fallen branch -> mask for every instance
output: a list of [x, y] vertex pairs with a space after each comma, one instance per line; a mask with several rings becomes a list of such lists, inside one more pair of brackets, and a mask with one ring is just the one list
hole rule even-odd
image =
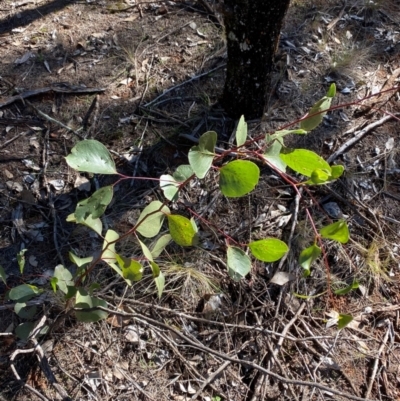
[[88, 88], [79, 86], [69, 85], [65, 83], [55, 83], [48, 87], [41, 88], [33, 90], [26, 91], [19, 94], [11, 97], [0, 103], [0, 108], [11, 104], [19, 100], [24, 100], [34, 96], [45, 94], [50, 92], [68, 94], [87, 94], [103, 92], [105, 91], [105, 88]]
[[346, 142], [335, 152], [327, 159], [327, 163], [331, 163], [337, 159], [341, 155], [347, 151], [359, 141], [368, 133], [372, 130], [380, 126], [391, 119], [396, 117], [397, 115], [390, 114], [385, 116], [379, 120], [372, 123], [368, 125], [360, 131], [352, 138]]

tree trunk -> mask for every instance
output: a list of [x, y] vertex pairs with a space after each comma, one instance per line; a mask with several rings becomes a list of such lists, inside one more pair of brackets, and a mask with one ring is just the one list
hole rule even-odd
[[273, 60], [285, 14], [288, 8], [290, 0], [224, 0], [224, 20], [226, 33], [228, 57], [227, 68], [227, 74], [222, 101], [222, 105], [231, 117], [237, 118], [244, 114], [247, 119], [262, 117], [266, 103], [266, 94], [269, 86]]

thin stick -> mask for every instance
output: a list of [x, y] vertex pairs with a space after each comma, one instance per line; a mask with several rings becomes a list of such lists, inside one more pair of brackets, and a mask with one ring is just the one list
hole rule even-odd
[[205, 388], [206, 387], [215, 380], [216, 377], [231, 364], [231, 361], [225, 361], [221, 366], [204, 381], [197, 392], [192, 396], [192, 400], [193, 400], [200, 396], [200, 395]]
[[360, 131], [352, 138], [344, 143], [339, 149], [330, 156], [327, 160], [328, 163], [332, 163], [335, 160], [341, 155], [347, 151], [359, 141], [368, 133], [372, 130], [378, 127], [396, 116], [392, 115], [387, 115], [382, 118], [368, 125]]
[[36, 107], [29, 101], [26, 99], [23, 101], [25, 102], [29, 105], [40, 115], [48, 121], [54, 123], [71, 132], [77, 136], [81, 139], [84, 139], [84, 137], [76, 131], [68, 126], [57, 120], [56, 120], [40, 110]]
[[386, 345], [391, 329], [391, 323], [389, 320], [388, 327], [388, 328], [382, 341], [382, 343], [375, 358], [373, 366], [372, 372], [367, 390], [365, 397], [366, 399], [370, 396], [375, 379], [377, 373], [380, 357]]
[[151, 101], [141, 107], [146, 108], [152, 105], [167, 94], [191, 82], [200, 78], [208, 75], [226, 66], [225, 62], [224, 64], [218, 66], [206, 72], [193, 77], [192, 78], [177, 85], [166, 90], [160, 95]]
[[16, 135], [12, 138], [0, 145], [0, 149], [2, 149], [14, 141], [22, 136], [27, 134], [27, 131], [25, 131]]

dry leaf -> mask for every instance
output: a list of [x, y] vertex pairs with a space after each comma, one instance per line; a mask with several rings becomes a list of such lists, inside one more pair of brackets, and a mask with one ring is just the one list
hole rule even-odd
[[279, 271], [275, 273], [270, 282], [271, 283], [276, 284], [282, 286], [289, 282], [295, 279], [295, 276], [289, 273]]

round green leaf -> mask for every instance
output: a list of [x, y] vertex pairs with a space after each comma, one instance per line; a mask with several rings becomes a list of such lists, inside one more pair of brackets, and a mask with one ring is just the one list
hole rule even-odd
[[[78, 289], [76, 296], [75, 308], [80, 308], [85, 309], [92, 308], [98, 306], [107, 307], [107, 303], [103, 300], [89, 295], [86, 291], [82, 289]], [[107, 312], [100, 310], [95, 310], [93, 311], [76, 311], [76, 316], [79, 321], [85, 322], [89, 323], [94, 322], [107, 318], [108, 314]]]
[[350, 315], [343, 314], [339, 314], [338, 327], [338, 329], [342, 329], [346, 327], [353, 319], [354, 318]]
[[349, 238], [349, 230], [346, 221], [342, 220], [341, 220], [322, 228], [320, 231], [320, 234], [323, 238], [328, 239], [334, 240], [344, 244], [348, 242]]
[[21, 303], [17, 302], [14, 307], [14, 310], [16, 314], [20, 317], [24, 319], [32, 319], [36, 313], [37, 309], [36, 305], [30, 306], [32, 307], [27, 307], [26, 303]]
[[172, 176], [168, 174], [164, 175], [161, 175], [160, 180], [160, 187], [164, 194], [164, 195], [168, 200], [172, 201], [176, 201], [178, 198], [179, 187], [179, 183], [175, 180], [173, 176]]
[[282, 144], [277, 140], [275, 140], [266, 150], [263, 156], [268, 162], [270, 164], [274, 167], [283, 172], [285, 172], [287, 166], [285, 162], [281, 159], [280, 154], [282, 148]]
[[122, 271], [122, 277], [129, 282], [127, 283], [131, 285], [130, 281], [131, 282], [140, 281], [143, 275], [143, 267], [140, 263], [135, 260], [130, 259], [122, 256], [116, 253], [116, 259], [118, 264]]
[[152, 238], [158, 234], [162, 226], [165, 216], [165, 214], [169, 214], [171, 212], [167, 206], [163, 206], [162, 202], [158, 201], [153, 201], [146, 207], [143, 210], [139, 217], [137, 225], [138, 225], [137, 230], [141, 235], [147, 238]]
[[303, 250], [300, 255], [299, 259], [299, 263], [304, 270], [305, 268], [305, 274], [307, 277], [310, 273], [310, 268], [312, 263], [320, 256], [321, 252], [321, 250], [317, 245], [313, 244], [313, 245]]
[[166, 234], [157, 239], [156, 243], [154, 245], [151, 250], [151, 255], [152, 253], [153, 258], [157, 258], [163, 251], [172, 239], [171, 235], [170, 234]]
[[268, 238], [252, 242], [248, 245], [250, 249], [253, 256], [259, 260], [266, 262], [274, 262], [282, 258], [286, 254], [288, 250], [288, 246], [282, 241], [278, 239], [272, 238]]
[[190, 220], [183, 216], [179, 215], [167, 215], [170, 233], [172, 238], [178, 245], [183, 246], [192, 246], [197, 244], [197, 233], [192, 224]]
[[23, 284], [18, 286], [11, 289], [9, 293], [9, 298], [14, 301], [22, 302], [26, 302], [32, 298], [40, 293], [41, 291], [35, 286], [27, 284]]
[[17, 337], [24, 341], [28, 339], [31, 333], [34, 329], [35, 327], [35, 323], [33, 322], [24, 322], [17, 326], [15, 330], [15, 335], [16, 333]]
[[213, 131], [209, 131], [202, 135], [199, 140], [199, 144], [191, 148], [188, 155], [189, 162], [191, 167], [198, 178], [204, 178], [211, 166], [214, 158], [214, 151], [217, 139], [217, 134]]
[[94, 220], [95, 219], [102, 216], [113, 197], [113, 186], [107, 186], [102, 188], [101, 188], [95, 192], [88, 198], [79, 202], [78, 203], [75, 212], [76, 221], [81, 224], [90, 214]]
[[235, 281], [239, 281], [245, 277], [251, 270], [251, 261], [244, 251], [239, 248], [235, 247], [228, 246], [227, 253], [227, 261], [228, 273], [231, 278]]
[[[89, 215], [86, 219], [79, 223], [80, 224], [84, 225], [90, 228], [94, 231], [99, 235], [101, 236], [102, 232], [102, 223], [100, 219], [100, 218], [93, 219], [91, 215]], [[66, 221], [69, 222], [78, 223], [76, 219], [75, 215], [74, 213], [67, 216]]]
[[173, 174], [173, 178], [177, 181], [179, 182], [183, 182], [190, 178], [194, 173], [193, 170], [190, 165], [180, 165]]
[[330, 175], [331, 169], [329, 165], [325, 160], [315, 153], [306, 149], [292, 149], [284, 148], [280, 155], [281, 159], [294, 171], [303, 175], [307, 177], [311, 177], [312, 173], [318, 169], [327, 171]]
[[314, 129], [322, 122], [323, 118], [326, 114], [326, 110], [330, 108], [332, 100], [336, 93], [336, 88], [335, 84], [332, 84], [329, 89], [327, 95], [314, 104], [309, 113], [308, 112], [309, 117], [300, 122], [300, 128], [308, 132]]
[[305, 183], [310, 184], [318, 185], [326, 183], [330, 178], [330, 172], [328, 172], [325, 170], [319, 169], [317, 169], [312, 172], [310, 179]]
[[83, 172], [88, 172], [98, 174], [115, 174], [117, 173], [114, 161], [106, 147], [103, 144], [96, 140], [85, 140], [78, 143], [76, 146], [72, 148], [71, 153], [66, 158], [68, 165], [76, 170]]
[[331, 179], [336, 179], [342, 176], [342, 175], [344, 171], [344, 166], [340, 165], [334, 165], [332, 166], [331, 167]]
[[252, 191], [258, 183], [260, 171], [257, 165], [251, 161], [241, 160], [236, 160], [227, 164], [220, 169], [220, 176], [219, 183], [221, 191], [226, 197], [240, 197], [245, 195]]
[[73, 277], [70, 271], [60, 264], [55, 267], [54, 273], [53, 277], [57, 279], [57, 285], [60, 290], [61, 291], [65, 294], [69, 293], [68, 292], [68, 287], [73, 286], [74, 286]]

